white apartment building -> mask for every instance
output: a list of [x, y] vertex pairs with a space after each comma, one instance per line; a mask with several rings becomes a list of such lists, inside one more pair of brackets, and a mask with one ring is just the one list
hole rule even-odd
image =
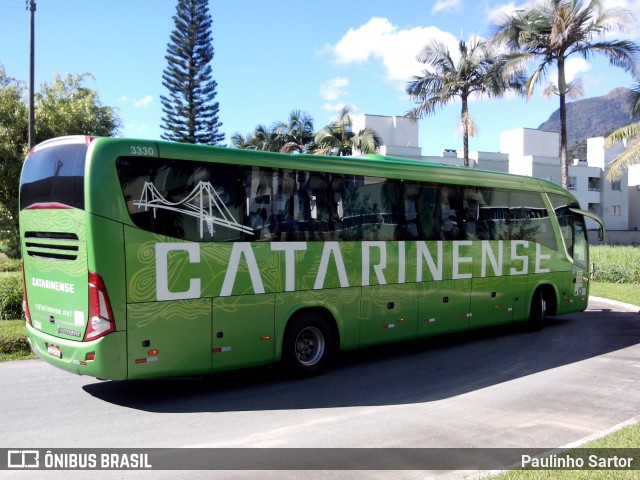
[[[617, 181], [606, 180], [609, 164], [625, 147], [621, 144], [608, 149], [604, 148], [604, 137], [587, 139], [587, 159], [574, 159], [569, 166], [569, 189], [579, 201], [582, 209], [590, 211], [603, 218], [608, 232], [613, 235], [613, 243], [640, 243], [640, 167], [632, 169]], [[559, 134], [526, 128], [517, 128], [500, 134], [500, 152], [470, 152], [470, 167], [536, 177], [560, 184]], [[419, 144], [419, 122], [408, 118], [370, 115], [364, 114], [354, 118], [353, 130], [357, 131], [366, 128], [372, 128], [384, 140], [379, 152], [384, 155], [419, 159], [451, 165], [463, 166], [462, 152], [450, 149], [443, 149], [440, 156], [422, 156]], [[588, 220], [587, 225], [591, 230], [596, 228], [595, 222]], [[632, 231], [629, 235], [622, 237], [615, 235], [619, 232]]]

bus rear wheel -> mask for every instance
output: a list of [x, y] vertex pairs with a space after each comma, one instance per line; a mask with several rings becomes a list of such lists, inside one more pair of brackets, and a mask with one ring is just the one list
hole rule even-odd
[[286, 367], [292, 374], [300, 376], [309, 376], [319, 374], [328, 367], [333, 356], [334, 350], [334, 342], [331, 330], [322, 316], [315, 313], [306, 313], [292, 320], [285, 331], [282, 356]]

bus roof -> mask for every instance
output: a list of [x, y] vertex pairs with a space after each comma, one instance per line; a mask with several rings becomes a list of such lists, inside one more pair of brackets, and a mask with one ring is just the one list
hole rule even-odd
[[[330, 156], [306, 154], [289, 154], [179, 143], [175, 142], [118, 138], [96, 137], [92, 143], [92, 150], [118, 156], [126, 156], [132, 146], [151, 146], [155, 149], [154, 156], [178, 159], [263, 167], [275, 167], [294, 170], [305, 170], [377, 177], [415, 181], [444, 183], [534, 191], [559, 194], [574, 199], [572, 194], [556, 184], [537, 178], [479, 169], [453, 166], [413, 159], [375, 155], [353, 156]], [[93, 164], [90, 168], [96, 167], [100, 170], [106, 166]]]

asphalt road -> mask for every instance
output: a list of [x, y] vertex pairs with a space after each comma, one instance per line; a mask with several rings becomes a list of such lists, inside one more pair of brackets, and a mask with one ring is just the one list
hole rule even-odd
[[[286, 379], [277, 369], [256, 369], [197, 379], [179, 379], [121, 382], [105, 382], [65, 373], [36, 360], [0, 364], [0, 448], [115, 448], [316, 447], [383, 448], [406, 447], [559, 447], [601, 432], [640, 414], [640, 315], [636, 309], [628, 309], [593, 298], [587, 312], [549, 319], [541, 332], [525, 333], [509, 327], [352, 352], [342, 355], [337, 366], [322, 376], [303, 380]], [[301, 476], [295, 472], [110, 472], [90, 472], [90, 478], [276, 478]], [[367, 478], [462, 478], [463, 472], [367, 472]], [[0, 478], [87, 478], [87, 472], [34, 472], [0, 471]], [[306, 472], [306, 478], [363, 478], [356, 472], [330, 472]]]

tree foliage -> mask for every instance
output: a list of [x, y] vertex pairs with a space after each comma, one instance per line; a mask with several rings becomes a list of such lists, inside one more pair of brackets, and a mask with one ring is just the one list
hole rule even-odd
[[171, 34], [166, 56], [167, 66], [163, 73], [163, 85], [169, 92], [168, 96], [161, 95], [164, 115], [162, 119], [163, 139], [180, 142], [216, 145], [224, 143], [224, 134], [218, 132], [222, 124], [218, 119], [219, 105], [215, 100], [217, 83], [213, 80], [211, 62], [214, 56], [211, 35], [212, 20], [209, 13], [208, 0], [179, 0], [176, 9], [176, 13], [173, 18], [175, 27]]
[[35, 96], [36, 110], [36, 143], [52, 138], [72, 134], [80, 134], [96, 136], [111, 136], [118, 132], [121, 126], [121, 121], [113, 107], [103, 106], [96, 91], [86, 87], [85, 82], [89, 79], [93, 80], [94, 76], [90, 73], [85, 73], [73, 75], [68, 73], [63, 77], [56, 73], [54, 81], [43, 83]]
[[494, 37], [496, 41], [503, 42], [513, 51], [512, 62], [522, 65], [537, 63], [534, 71], [526, 82], [525, 88], [528, 96], [533, 93], [535, 85], [545, 79], [553, 66], [557, 69], [557, 81], [554, 89], [560, 100], [560, 137], [561, 183], [566, 189], [568, 180], [567, 129], [566, 98], [572, 86], [566, 79], [566, 60], [574, 54], [587, 59], [596, 54], [605, 56], [611, 65], [627, 71], [636, 71], [640, 49], [634, 42], [627, 40], [610, 40], [603, 37], [607, 33], [615, 30], [622, 31], [633, 23], [633, 16], [629, 10], [616, 7], [605, 9], [600, 0], [589, 0], [586, 4], [581, 0], [538, 0], [529, 10], [517, 10], [510, 15], [504, 14], [498, 16], [494, 26]]
[[421, 118], [434, 113], [437, 107], [442, 107], [453, 101], [461, 99], [460, 128], [463, 138], [463, 147], [464, 165], [469, 167], [469, 137], [475, 135], [476, 127], [471, 118], [468, 107], [469, 100], [474, 96], [485, 96], [496, 97], [501, 96], [508, 90], [520, 91], [525, 78], [517, 71], [507, 74], [505, 69], [507, 62], [506, 57], [500, 53], [495, 46], [478, 37], [474, 37], [469, 43], [459, 39], [456, 56], [460, 58], [456, 61], [447, 46], [441, 42], [433, 40], [425, 45], [416, 59], [427, 67], [421, 76], [414, 76], [405, 89], [412, 99], [417, 102], [417, 106], [406, 114], [411, 118]]
[[23, 160], [25, 156], [28, 143], [28, 107], [24, 101], [25, 95], [25, 88], [24, 84], [6, 75], [4, 67], [0, 64], [0, 230], [3, 242], [8, 248], [7, 253], [12, 256], [18, 256], [19, 234], [17, 213], [18, 209], [18, 183]]
[[[53, 137], [76, 134], [100, 136], [111, 136], [117, 134], [121, 126], [121, 122], [114, 108], [101, 105], [97, 92], [84, 86], [85, 80], [93, 78], [91, 74], [85, 73], [76, 75], [68, 74], [64, 77], [57, 75], [53, 81], [43, 83], [35, 96], [35, 131], [37, 144]], [[0, 65], [0, 227], [3, 243], [8, 248], [7, 253], [11, 256], [19, 255], [18, 203], [20, 170], [28, 148], [28, 102], [24, 83], [8, 76], [3, 66]]]
[[313, 142], [314, 136], [314, 125], [313, 118], [306, 112], [295, 110], [290, 112], [288, 121], [275, 121], [270, 128], [263, 125], [257, 125], [253, 132], [249, 133], [246, 137], [238, 133], [234, 134], [231, 139], [232, 146], [236, 148], [244, 149], [279, 152], [284, 153], [306, 153]]
[[[605, 146], [609, 147], [619, 142], [624, 142], [627, 148], [619, 155], [614, 160], [610, 165], [610, 169], [606, 176], [612, 180], [618, 180], [622, 175], [623, 171], [634, 165], [640, 164], [640, 121], [620, 128], [611, 133], [606, 139]], [[632, 117], [637, 117], [640, 113], [640, 78], [637, 78], [634, 87], [629, 91], [628, 99], [631, 109], [631, 113]]]
[[356, 132], [353, 131], [352, 107], [345, 106], [341, 110], [335, 120], [314, 134], [313, 129], [313, 118], [306, 112], [295, 110], [290, 113], [288, 121], [276, 121], [269, 129], [264, 125], [258, 125], [253, 132], [246, 136], [236, 133], [232, 136], [232, 146], [236, 148], [287, 153], [307, 153], [340, 156], [350, 156], [355, 151], [365, 154], [377, 152], [383, 141], [376, 132], [369, 128]]
[[348, 106], [344, 106], [338, 114], [336, 119], [316, 133], [312, 153], [317, 154], [340, 156], [351, 156], [355, 150], [365, 154], [377, 153], [379, 147], [382, 143], [382, 140], [376, 132], [370, 128], [366, 128], [357, 132], [353, 132], [353, 126], [352, 109]]
[[276, 146], [281, 153], [306, 153], [308, 146], [313, 143], [314, 135], [314, 124], [313, 119], [307, 112], [303, 112], [299, 110], [295, 110], [290, 113], [288, 122], [277, 122], [273, 124], [272, 129]]

